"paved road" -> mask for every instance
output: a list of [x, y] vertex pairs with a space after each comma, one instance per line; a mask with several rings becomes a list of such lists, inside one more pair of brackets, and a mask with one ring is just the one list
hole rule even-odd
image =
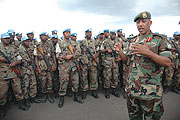
[[[25, 112], [26, 111], [19, 110], [16, 105], [12, 105], [6, 116], [4, 120], [128, 120], [128, 115], [126, 105], [126, 100], [123, 99], [122, 96], [119, 98], [117, 98], [111, 95], [111, 99], [105, 99], [103, 92], [99, 93], [100, 98], [96, 99], [90, 96], [89, 92], [86, 100], [84, 104], [78, 104], [80, 103], [73, 102], [73, 98], [67, 97], [65, 97], [65, 103], [63, 108], [61, 109], [57, 107], [58, 101], [57, 99], [54, 104], [50, 104], [49, 102], [42, 104], [44, 103], [38, 104], [32, 104], [30, 110]], [[177, 94], [172, 92], [167, 93], [169, 94], [164, 95], [163, 99], [164, 101], [165, 111], [163, 116], [161, 120], [180, 120], [180, 95]]]

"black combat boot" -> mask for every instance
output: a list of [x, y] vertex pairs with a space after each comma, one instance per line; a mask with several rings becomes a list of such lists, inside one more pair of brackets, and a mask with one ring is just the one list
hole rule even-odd
[[37, 97], [32, 97], [34, 98], [30, 98], [30, 103], [41, 103], [41, 100]]
[[166, 94], [167, 94], [169, 90], [169, 86], [164, 86], [163, 93]]
[[25, 104], [29, 109], [31, 107], [30, 102], [30, 100], [28, 99], [25, 100]]
[[95, 98], [99, 98], [99, 97], [96, 90], [92, 90], [91, 95], [92, 96]]
[[173, 91], [177, 93], [178, 94], [180, 94], [180, 89], [179, 91], [178, 87], [174, 86], [173, 89]]
[[2, 105], [4, 106], [0, 105], [0, 119], [3, 119], [6, 115], [6, 109], [4, 105]]
[[74, 101], [80, 103], [84, 103], [84, 102], [79, 95], [75, 92], [74, 93]]
[[18, 102], [18, 108], [23, 110], [26, 111], [29, 109], [26, 105], [25, 102], [25, 100], [21, 100], [19, 101]]
[[42, 94], [41, 102], [44, 103], [46, 103], [48, 95], [46, 94]]
[[117, 88], [112, 88], [112, 95], [114, 95], [116, 97], [120, 97], [119, 91], [118, 93], [116, 89]]
[[48, 100], [51, 104], [54, 103], [54, 99], [52, 94], [48, 94], [47, 100], [48, 98]]
[[59, 108], [62, 108], [64, 104], [64, 96], [60, 96], [60, 97], [58, 105]]
[[105, 98], [108, 99], [110, 98], [109, 88], [105, 88]]
[[86, 98], [87, 91], [86, 93], [86, 91], [82, 91], [81, 97], [84, 101]]

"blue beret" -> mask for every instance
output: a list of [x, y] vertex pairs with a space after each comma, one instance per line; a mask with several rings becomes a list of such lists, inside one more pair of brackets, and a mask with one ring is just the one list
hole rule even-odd
[[52, 38], [58, 38], [58, 36], [59, 35], [55, 34], [50, 37]]
[[99, 34], [100, 36], [100, 34], [104, 34], [104, 31], [100, 31]]
[[77, 33], [72, 33], [71, 36], [76, 37], [77, 35]]
[[48, 35], [48, 33], [47, 32], [43, 32], [39, 34], [40, 36], [43, 35]]
[[118, 29], [117, 32], [119, 32], [123, 30], [124, 29]]
[[112, 30], [111, 29], [110, 34], [116, 34], [116, 30]]
[[180, 32], [177, 31], [176, 33], [175, 31], [173, 35], [180, 35]]
[[1, 34], [1, 38], [4, 38], [2, 39], [6, 38], [10, 38], [9, 34], [7, 33], [3, 33]]
[[34, 34], [34, 32], [32, 31], [25, 34], [28, 34], [26, 35], [30, 34]]
[[109, 29], [105, 29], [104, 32], [110, 32], [110, 30]]
[[52, 33], [57, 33], [59, 31], [55, 30], [52, 30]]
[[92, 29], [90, 28], [85, 31], [86, 32], [92, 32]]
[[94, 39], [98, 38], [98, 35], [96, 35], [95, 37], [94, 35]]
[[16, 36], [21, 35], [23, 34], [19, 32], [20, 33], [16, 33]]
[[70, 32], [72, 30], [69, 28], [66, 29], [65, 30], [64, 28], [63, 33], [66, 32]]
[[15, 31], [13, 29], [9, 29], [8, 32], [9, 33], [13, 33]]
[[174, 40], [174, 37], [172, 37], [171, 40]]
[[21, 39], [21, 43], [22, 42], [29, 39], [27, 36], [23, 36]]
[[155, 32], [155, 34], [159, 34], [159, 32]]

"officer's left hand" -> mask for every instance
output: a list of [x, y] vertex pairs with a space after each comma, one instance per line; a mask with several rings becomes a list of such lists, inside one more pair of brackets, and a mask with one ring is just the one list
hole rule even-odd
[[144, 45], [138, 44], [133, 44], [131, 48], [129, 49], [133, 52], [130, 54], [134, 55], [136, 54], [147, 55], [145, 54], [149, 53], [149, 51], [150, 51], [148, 46], [145, 40], [144, 41]]
[[10, 65], [10, 67], [15, 67], [16, 66], [16, 62], [12, 62]]

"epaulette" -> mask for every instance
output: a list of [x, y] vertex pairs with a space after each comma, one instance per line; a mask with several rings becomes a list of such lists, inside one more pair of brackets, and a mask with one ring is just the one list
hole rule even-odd
[[165, 37], [163, 35], [155, 33], [152, 33], [153, 36], [151, 37], [154, 39], [165, 39]]

